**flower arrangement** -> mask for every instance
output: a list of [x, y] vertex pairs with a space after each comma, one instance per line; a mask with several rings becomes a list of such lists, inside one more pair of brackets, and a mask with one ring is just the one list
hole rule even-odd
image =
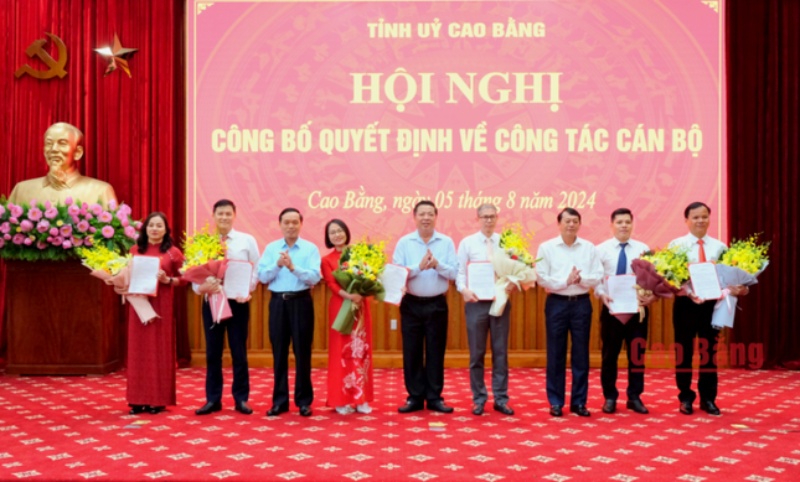
[[750, 274], [759, 274], [766, 266], [769, 259], [767, 253], [771, 242], [759, 243], [760, 234], [754, 234], [742, 240], [734, 240], [729, 249], [724, 252], [719, 259], [718, 264], [726, 265], [739, 268]]
[[97, 270], [102, 271], [110, 275], [117, 275], [123, 268], [127, 267], [132, 257], [131, 253], [123, 256], [117, 251], [110, 249], [103, 244], [99, 244], [91, 247], [81, 247], [77, 248], [76, 253], [82, 260], [82, 264], [91, 270]]
[[[339, 268], [332, 273], [334, 277], [342, 288], [349, 293], [355, 293], [365, 296], [377, 296], [380, 300], [384, 293], [384, 289], [378, 277], [384, 270], [387, 260], [385, 252], [385, 242], [371, 243], [365, 240], [347, 247], [343, 250], [339, 263]], [[356, 316], [359, 315], [360, 307], [348, 299], [345, 299], [333, 325], [334, 329], [348, 336], [352, 331]]]
[[110, 250], [120, 253], [128, 251], [135, 242], [142, 223], [130, 219], [131, 209], [125, 203], [118, 205], [114, 200], [109, 204], [108, 209], [99, 204], [79, 203], [68, 197], [65, 204], [53, 204], [49, 201], [42, 203], [33, 201], [29, 204], [14, 204], [3, 198], [0, 202], [0, 257], [5, 259], [31, 261], [45, 260], [58, 261], [79, 257], [75, 248], [85, 246], [104, 245]]
[[[209, 278], [223, 279], [227, 266], [226, 253], [227, 247], [218, 234], [210, 232], [208, 223], [201, 230], [191, 236], [185, 233], [185, 240], [183, 244], [185, 261], [180, 271], [184, 280], [201, 285]], [[218, 323], [232, 316], [231, 307], [223, 290], [209, 294], [208, 299], [211, 309], [213, 322]]]
[[529, 267], [534, 267], [536, 261], [528, 250], [530, 243], [533, 238], [533, 233], [525, 233], [520, 223], [515, 223], [503, 229], [500, 238], [499, 245], [506, 253], [510, 259], [522, 262]]
[[513, 223], [502, 230], [499, 242], [500, 252], [494, 252], [491, 261], [496, 275], [495, 286], [495, 298], [490, 308], [489, 314], [493, 316], [501, 316], [504, 311], [508, 301], [508, 295], [505, 287], [511, 282], [520, 290], [525, 290], [535, 285], [537, 277], [534, 268], [537, 261], [530, 253], [528, 249], [533, 237], [533, 232], [525, 232], [521, 224]]
[[683, 285], [689, 280], [689, 273], [688, 266], [689, 262], [687, 252], [683, 249], [674, 247], [664, 249], [647, 251], [640, 256], [640, 259], [653, 265], [656, 273], [665, 279], [668, 284], [676, 290], [680, 290]]
[[184, 232], [185, 240], [183, 245], [185, 261], [181, 269], [182, 272], [190, 268], [206, 265], [211, 261], [215, 261], [224, 260], [226, 255], [226, 247], [217, 234], [210, 233], [208, 223], [200, 231], [191, 236]]

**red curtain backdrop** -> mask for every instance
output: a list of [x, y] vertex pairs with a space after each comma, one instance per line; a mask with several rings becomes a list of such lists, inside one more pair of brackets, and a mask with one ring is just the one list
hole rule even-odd
[[[82, 128], [87, 138], [82, 172], [112, 182], [121, 200], [130, 203], [139, 218], [156, 209], [166, 212], [177, 234], [184, 226], [184, 12], [184, 0], [0, 0], [0, 122], [0, 193], [7, 193], [18, 180], [44, 175], [46, 169], [41, 149], [44, 130], [55, 121], [68, 121]], [[732, 334], [733, 342], [762, 347], [767, 368], [778, 365], [796, 367], [800, 362], [800, 327], [796, 313], [800, 296], [800, 265], [797, 252], [800, 179], [798, 172], [800, 117], [800, 36], [800, 0], [729, 0], [727, 14], [730, 234], [736, 238], [763, 231], [772, 244], [772, 263], [750, 295], [739, 300], [742, 307]], [[49, 31], [63, 38], [69, 48], [68, 75], [64, 79], [41, 81], [28, 77], [15, 79], [12, 72], [25, 63], [42, 66], [24, 55], [26, 47]], [[103, 78], [106, 63], [92, 49], [109, 44], [117, 32], [124, 46], [140, 49], [131, 60], [132, 80], [120, 71]], [[0, 310], [4, 311], [5, 272], [0, 262]]]
[[732, 331], [733, 342], [763, 345], [766, 367], [779, 365], [800, 369], [800, 324], [797, 311], [800, 298], [800, 264], [798, 260], [798, 220], [800, 216], [800, 177], [798, 173], [800, 120], [800, 0], [761, 0], [729, 1], [727, 17], [728, 76], [729, 200], [729, 225], [731, 236], [740, 238], [762, 231], [766, 239], [772, 241], [771, 264], [749, 296], [740, 300], [743, 309]]
[[[176, 234], [182, 233], [185, 223], [185, 177], [184, 2], [178, 0], [1, 0], [0, 5], [0, 142], [2, 149], [0, 168], [0, 194], [9, 194], [14, 184], [21, 180], [44, 175], [47, 170], [43, 154], [43, 135], [48, 126], [57, 121], [66, 121], [79, 127], [85, 134], [85, 154], [80, 163], [82, 173], [111, 182], [120, 200], [131, 205], [135, 217], [141, 219], [155, 209], [166, 213]], [[46, 31], [55, 34], [64, 41], [68, 49], [67, 74], [63, 79], [40, 80], [27, 76], [16, 79], [13, 72], [26, 63], [37, 69], [47, 68], [40, 60], [27, 58], [25, 50], [36, 39], [46, 38]], [[120, 69], [104, 77], [107, 61], [93, 50], [111, 44], [116, 32], [124, 47], [139, 49], [129, 62], [132, 73], [131, 79]], [[0, 307], [5, 315], [5, 268], [0, 266]], [[48, 40], [47, 50], [56, 58], [55, 49]], [[177, 316], [185, 321], [185, 314], [179, 311]]]

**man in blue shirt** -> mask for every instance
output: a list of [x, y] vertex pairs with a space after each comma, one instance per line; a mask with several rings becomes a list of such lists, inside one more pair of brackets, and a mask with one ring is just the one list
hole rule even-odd
[[415, 204], [414, 214], [417, 230], [401, 238], [396, 245], [393, 257], [393, 263], [407, 267], [409, 271], [407, 291], [400, 305], [402, 327], [404, 378], [408, 396], [406, 403], [397, 410], [401, 413], [420, 411], [427, 400], [427, 409], [450, 414], [454, 409], [445, 404], [441, 395], [444, 382], [444, 358], [447, 338], [448, 318], [448, 308], [446, 297], [450, 282], [456, 278], [458, 264], [454, 244], [451, 238], [436, 231], [435, 226], [438, 210], [432, 202], [425, 200]]
[[311, 354], [314, 324], [314, 311], [310, 288], [320, 281], [320, 253], [315, 245], [299, 237], [303, 220], [301, 213], [296, 208], [286, 208], [279, 214], [279, 224], [284, 237], [267, 245], [257, 267], [258, 277], [261, 282], [269, 285], [271, 296], [269, 307], [269, 336], [272, 347], [274, 374], [273, 405], [266, 416], [276, 416], [289, 410], [288, 374], [289, 345], [291, 341], [296, 362], [294, 401], [303, 417], [312, 415], [313, 390], [311, 379]]

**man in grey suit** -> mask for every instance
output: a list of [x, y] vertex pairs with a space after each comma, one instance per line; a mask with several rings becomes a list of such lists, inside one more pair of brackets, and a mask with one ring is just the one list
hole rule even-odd
[[[477, 208], [477, 214], [481, 227], [480, 231], [463, 239], [460, 243], [457, 254], [459, 266], [456, 282], [457, 289], [462, 295], [465, 302], [465, 314], [470, 355], [470, 384], [473, 395], [473, 414], [478, 416], [483, 414], [488, 395], [484, 380], [484, 361], [486, 353], [487, 335], [491, 332], [492, 356], [492, 390], [494, 398], [493, 409], [506, 415], [513, 415], [514, 411], [508, 405], [508, 357], [509, 320], [510, 302], [500, 316], [490, 316], [489, 311], [492, 304], [492, 300], [479, 300], [475, 293], [467, 287], [467, 264], [471, 262], [491, 260], [493, 252], [500, 249], [499, 245], [500, 235], [494, 232], [498, 217], [497, 207], [491, 204], [484, 204]], [[505, 291], [510, 292], [516, 290], [516, 286], [510, 282]]]

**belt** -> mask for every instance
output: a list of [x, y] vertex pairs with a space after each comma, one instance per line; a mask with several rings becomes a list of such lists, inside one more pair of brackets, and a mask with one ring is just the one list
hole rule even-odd
[[412, 300], [424, 302], [428, 302], [440, 299], [445, 298], [445, 295], [443, 294], [436, 295], [428, 297], [425, 297], [414, 295], [410, 293], [405, 293], [407, 294], [403, 297]]
[[548, 293], [548, 296], [555, 297], [553, 298], [572, 302], [577, 301], [584, 299], [589, 298], [589, 294], [587, 293], [575, 295], [563, 295], [552, 293]]
[[310, 290], [301, 290], [303, 291], [283, 292], [272, 292], [272, 297], [278, 297], [284, 300], [290, 300], [305, 297], [310, 297]]

